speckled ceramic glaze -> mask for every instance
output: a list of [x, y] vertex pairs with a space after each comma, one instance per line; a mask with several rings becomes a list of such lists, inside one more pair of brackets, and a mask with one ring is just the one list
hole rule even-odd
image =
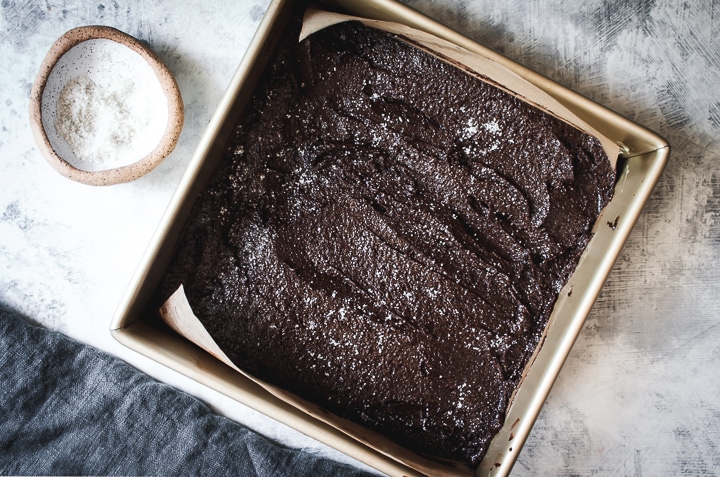
[[[136, 39], [114, 28], [102, 26], [88, 26], [72, 29], [59, 38], [51, 48], [43, 62], [31, 92], [30, 105], [30, 123], [38, 146], [52, 167], [64, 176], [81, 183], [92, 185], [110, 185], [135, 180], [155, 168], [174, 148], [181, 132], [184, 118], [183, 102], [174, 78], [158, 57]], [[133, 146], [118, 152], [116, 159], [105, 161], [99, 165], [85, 163], [77, 157], [72, 149], [56, 130], [56, 121], [60, 113], [57, 108], [58, 99], [64, 86], [81, 75], [104, 79], [123, 76], [136, 80], [143, 93], [156, 100], [158, 106], [152, 109], [148, 125], [139, 125], [139, 139]]]

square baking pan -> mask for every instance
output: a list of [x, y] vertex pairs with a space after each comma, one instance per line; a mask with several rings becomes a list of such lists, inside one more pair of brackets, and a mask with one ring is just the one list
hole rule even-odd
[[[206, 352], [157, 322], [151, 299], [169, 263], [176, 243], [194, 203], [222, 157], [225, 145], [256, 85], [290, 16], [293, 0], [274, 0], [270, 5], [249, 47], [201, 140], [159, 225], [113, 317], [110, 331], [119, 342], [136, 351], [390, 475], [468, 475], [468, 470], [439, 463], [433, 463], [400, 448], [366, 436], [352, 436], [282, 401]], [[327, 4], [346, 13], [367, 18], [397, 22], [435, 35], [493, 60], [546, 92], [586, 122], [620, 146], [615, 194], [596, 223], [593, 236], [572, 276], [559, 295], [541, 343], [526, 368], [523, 379], [508, 407], [505, 425], [494, 438], [475, 476], [508, 475], [565, 360], [612, 267], [655, 185], [669, 157], [669, 147], [665, 140], [649, 130], [481, 45], [416, 11], [393, 0], [327, 0]]]

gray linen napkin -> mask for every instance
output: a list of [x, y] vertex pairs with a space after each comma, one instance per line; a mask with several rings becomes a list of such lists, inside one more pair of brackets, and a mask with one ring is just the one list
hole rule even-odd
[[367, 474], [345, 465], [301, 451], [282, 447], [228, 419], [214, 414], [200, 401], [170, 386], [157, 382], [118, 359], [60, 334], [31, 325], [7, 309], [0, 307], [0, 473], [14, 475], [161, 475], [185, 476], [206, 475], [264, 476], [358, 476]]

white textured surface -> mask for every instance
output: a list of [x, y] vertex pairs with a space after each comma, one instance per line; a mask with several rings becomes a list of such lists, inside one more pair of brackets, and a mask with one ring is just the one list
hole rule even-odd
[[[720, 177], [720, 4], [714, 2], [659, 0], [589, 0], [582, 2], [543, 0], [455, 0], [449, 1], [407, 0], [408, 4], [664, 135], [673, 147], [669, 165], [611, 275], [515, 467], [514, 475], [720, 475]], [[16, 2], [5, 0], [0, 5], [0, 239], [0, 302], [43, 324], [119, 356], [149, 374], [196, 395], [220, 411], [292, 446], [308, 447], [342, 460], [340, 455], [118, 345], [107, 332], [112, 313], [206, 125], [268, 4], [267, 0], [240, 2], [143, 2], [139, 0], [108, 2]], [[36, 149], [28, 123], [28, 96], [37, 70], [50, 45], [66, 30], [86, 24], [108, 24], [146, 41], [176, 75], [186, 106], [186, 123], [177, 148], [159, 168], [135, 182], [101, 189], [74, 183], [54, 173]]]

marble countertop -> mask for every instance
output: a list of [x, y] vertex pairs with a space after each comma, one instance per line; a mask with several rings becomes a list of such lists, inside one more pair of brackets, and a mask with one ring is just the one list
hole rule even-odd
[[[715, 475], [720, 473], [720, 105], [720, 5], [716, 2], [657, 0], [650, 1], [488, 0], [405, 0], [409, 5], [663, 135], [673, 147], [670, 162], [611, 274], [517, 462], [512, 475]], [[83, 2], [56, 1], [26, 2], [7, 0], [0, 3], [0, 247], [0, 303], [16, 310], [35, 322], [112, 353], [154, 377], [199, 397], [215, 410], [289, 446], [302, 447], [360, 466], [349, 458], [121, 346], [108, 333], [111, 316], [207, 124], [268, 5], [268, 0], [237, 2], [183, 2], [127, 0]], [[28, 124], [28, 97], [40, 64], [52, 43], [70, 28], [90, 24], [111, 25], [148, 43], [176, 76], [186, 107], [186, 122], [177, 149], [152, 173], [132, 183], [101, 188], [70, 182], [51, 169], [36, 147]]]

